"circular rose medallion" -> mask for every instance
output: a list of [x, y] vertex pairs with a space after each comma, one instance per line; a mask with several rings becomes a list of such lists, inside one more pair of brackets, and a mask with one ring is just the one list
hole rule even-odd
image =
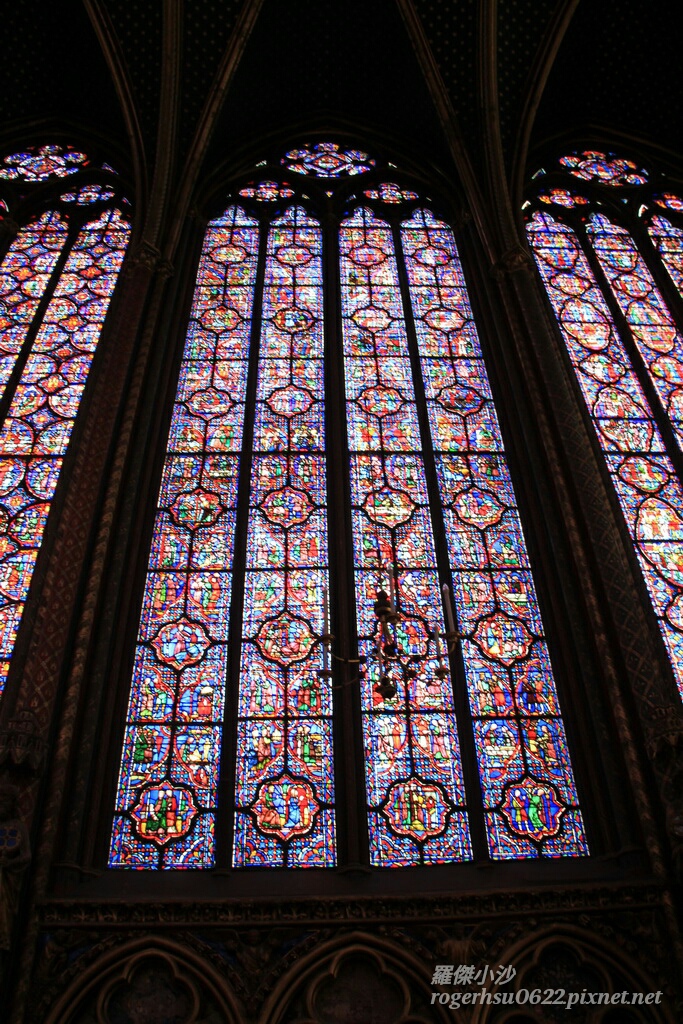
[[141, 790], [138, 802], [130, 811], [135, 823], [135, 829], [141, 837], [153, 841], [161, 847], [172, 840], [180, 838], [188, 833], [197, 812], [192, 793], [189, 789], [165, 781], [160, 784], [147, 786]]
[[268, 519], [277, 526], [287, 529], [305, 522], [313, 510], [313, 505], [306, 493], [290, 486], [285, 486], [268, 494], [262, 505], [263, 512]]
[[345, 169], [346, 165], [346, 160], [340, 156], [329, 152], [313, 157], [309, 162], [310, 168], [316, 171], [321, 177], [337, 175]]
[[0, 169], [0, 177], [5, 178], [21, 177], [28, 181], [41, 181], [51, 176], [63, 177], [76, 172], [81, 164], [86, 164], [88, 159], [86, 154], [56, 145], [47, 145], [39, 148], [29, 147], [27, 151], [14, 154], [4, 158], [3, 162], [5, 166]]
[[217, 495], [211, 492], [198, 488], [194, 491], [179, 495], [170, 507], [170, 512], [173, 519], [177, 524], [192, 530], [198, 528], [212, 525], [217, 519], [224, 509]]
[[276, 835], [283, 841], [308, 833], [312, 828], [320, 808], [310, 783], [287, 776], [281, 776], [275, 780], [263, 783], [259, 786], [253, 807], [258, 827], [264, 832]]
[[361, 151], [351, 150], [342, 150], [337, 143], [329, 142], [321, 142], [313, 144], [306, 144], [302, 148], [289, 151], [281, 162], [295, 172], [323, 177], [338, 176], [342, 174], [355, 175], [369, 170], [376, 162], [367, 155]]
[[309, 410], [314, 400], [310, 392], [289, 383], [286, 387], [273, 390], [265, 402], [276, 415], [290, 417], [303, 414]]
[[289, 245], [281, 247], [277, 250], [276, 255], [277, 260], [281, 263], [290, 266], [301, 266], [310, 262], [313, 256], [310, 250], [301, 246], [293, 245]]
[[533, 642], [533, 638], [522, 621], [508, 617], [499, 611], [495, 614], [480, 621], [473, 636], [474, 641], [486, 656], [507, 666], [526, 656]]
[[540, 840], [555, 835], [559, 832], [565, 807], [554, 787], [546, 783], [539, 783], [532, 779], [528, 778], [506, 787], [501, 809], [513, 833], [536, 840]]
[[424, 782], [416, 777], [391, 785], [380, 810], [395, 832], [418, 841], [423, 841], [443, 833], [446, 827], [451, 806], [441, 786], [432, 782]]
[[632, 161], [617, 157], [613, 154], [607, 154], [596, 151], [586, 151], [580, 153], [569, 154], [560, 158], [559, 163], [570, 171], [574, 175], [584, 180], [593, 180], [615, 186], [633, 184], [644, 184], [647, 180], [647, 172]]
[[152, 645], [160, 661], [180, 670], [201, 660], [210, 642], [201, 624], [192, 622], [185, 617], [175, 622], [163, 626], [152, 641]]
[[314, 639], [307, 621], [283, 611], [278, 617], [267, 620], [261, 624], [255, 639], [263, 655], [272, 661], [286, 666], [305, 659], [313, 647]]

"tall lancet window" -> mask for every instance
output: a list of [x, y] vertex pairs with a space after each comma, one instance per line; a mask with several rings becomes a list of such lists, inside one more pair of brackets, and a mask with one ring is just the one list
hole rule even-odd
[[0, 694], [5, 683], [42, 538], [95, 350], [129, 237], [127, 210], [112, 170], [104, 164], [94, 165], [84, 153], [54, 144], [15, 153], [0, 160], [0, 454]]
[[678, 687], [683, 697], [683, 490], [681, 483], [683, 436], [683, 309], [681, 294], [683, 278], [683, 201], [670, 191], [665, 179], [613, 154], [590, 151], [562, 156], [555, 170], [536, 174], [537, 192], [524, 204], [528, 215], [528, 235], [614, 487], [650, 597]]
[[503, 443], [453, 234], [420, 190], [361, 151], [316, 141], [259, 167], [260, 178], [236, 187], [223, 214], [207, 226], [176, 396], [142, 605], [110, 852], [111, 867], [327, 867], [364, 863], [376, 867], [448, 864], [479, 858], [508, 859], [585, 855], [587, 847], [550, 660]]

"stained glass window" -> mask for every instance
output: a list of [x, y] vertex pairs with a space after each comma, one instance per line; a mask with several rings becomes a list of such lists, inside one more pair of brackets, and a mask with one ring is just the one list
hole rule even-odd
[[[683, 204], [673, 193], [655, 193], [648, 184], [650, 174], [630, 160], [592, 151], [561, 157], [559, 164], [594, 187], [578, 191], [571, 185], [538, 194], [545, 212], [535, 211], [533, 200], [527, 205], [529, 238], [624, 515], [679, 690], [683, 694], [683, 490], [674, 465], [683, 440], [683, 340], [677, 322], [677, 295], [683, 282], [682, 225], [675, 221]], [[623, 195], [624, 202], [616, 204], [609, 200]]]
[[[112, 867], [328, 868], [343, 864], [350, 808], [339, 811], [344, 794], [365, 789], [365, 814], [352, 828], [367, 837], [367, 863], [384, 868], [495, 859], [584, 855], [587, 847], [555, 683], [502, 439], [452, 231], [427, 209], [416, 208], [420, 192], [400, 183], [377, 184], [378, 161], [361, 151], [325, 141], [308, 144], [263, 167], [263, 180], [237, 186], [231, 206], [206, 232], [163, 474], [134, 663], [109, 862]], [[341, 216], [337, 195], [363, 174], [373, 175]], [[315, 203], [304, 191], [311, 176], [324, 179]], [[354, 779], [338, 775], [341, 764], [354, 764]], [[332, 509], [339, 495], [347, 495], [347, 507]]]
[[3, 179], [10, 179], [12, 187], [2, 205], [20, 228], [4, 252], [0, 267], [0, 385], [4, 418], [0, 430], [0, 693], [4, 685], [47, 519], [93, 357], [128, 240], [129, 224], [115, 202], [122, 206], [116, 185], [81, 185], [78, 195], [97, 188], [97, 197], [71, 208], [59, 198], [60, 179], [81, 172], [90, 166], [84, 153], [51, 145], [7, 156], [0, 165], [0, 192]]
[[246, 198], [250, 198], [259, 200], [263, 202], [274, 202], [280, 199], [288, 199], [293, 197], [295, 193], [287, 183], [281, 183], [270, 181], [262, 181], [255, 185], [251, 184], [240, 190], [239, 195]]
[[417, 193], [407, 189], [402, 189], [396, 183], [387, 182], [375, 187], [365, 190], [363, 194], [370, 199], [381, 200], [387, 203], [395, 204], [410, 200], [417, 200], [419, 197]]
[[462, 645], [462, 654], [474, 731], [490, 855], [501, 858], [573, 855], [587, 852], [584, 833], [554, 679], [503, 443], [452, 231], [426, 211], [419, 211], [401, 227], [442, 505]]
[[612, 153], [605, 153], [597, 151], [585, 151], [581, 153], [568, 154], [559, 158], [559, 165], [567, 169], [569, 173], [580, 179], [612, 185], [643, 185], [647, 180], [647, 172], [639, 167], [635, 162], [619, 157]]
[[313, 144], [307, 144], [300, 148], [288, 152], [281, 162], [290, 170], [302, 174], [325, 178], [335, 178], [347, 175], [357, 175], [368, 171], [375, 165], [375, 161], [362, 151], [351, 149], [345, 150], [335, 142], [321, 142]]
[[233, 207], [207, 228], [184, 353], [160, 491], [138, 637], [117, 796], [110, 859], [111, 866], [200, 868], [214, 862], [215, 814], [227, 667], [228, 611], [231, 592], [239, 469], [244, 425], [245, 399], [259, 226], [238, 207]]
[[[433, 627], [445, 632], [427, 485], [394, 244], [390, 226], [362, 207], [340, 227], [344, 351], [359, 646], [371, 667], [363, 678], [362, 697], [372, 864], [402, 865], [470, 859], [471, 850], [450, 676], [438, 675], [435, 651], [428, 651], [428, 633]], [[399, 678], [395, 696], [385, 698], [379, 690], [392, 662], [380, 656], [387, 645], [374, 613], [374, 603], [383, 588], [393, 595], [397, 614], [396, 638], [404, 651], [416, 659], [413, 677]], [[380, 658], [370, 656], [379, 644]]]
[[322, 232], [318, 222], [298, 206], [274, 221], [269, 233], [263, 292], [262, 327], [259, 354], [244, 597], [242, 656], [239, 684], [237, 808], [234, 865], [332, 866], [335, 862], [334, 781], [331, 720], [332, 694], [317, 637], [322, 636], [329, 589], [325, 448]]
[[57, 145], [47, 145], [40, 147], [32, 147], [23, 152], [5, 156], [0, 163], [0, 179], [20, 180], [26, 182], [36, 182], [45, 181], [53, 177], [66, 177], [88, 167], [90, 163], [86, 155], [71, 148]]

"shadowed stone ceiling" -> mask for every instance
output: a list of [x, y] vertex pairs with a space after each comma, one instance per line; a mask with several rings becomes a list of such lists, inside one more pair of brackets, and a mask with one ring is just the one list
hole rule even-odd
[[82, 127], [83, 131], [96, 137], [105, 136], [128, 150], [125, 127], [114, 83], [84, 5], [78, 0], [39, 4], [25, 0], [14, 0], [3, 8], [3, 58], [0, 64], [0, 121], [4, 138], [30, 131], [32, 125], [49, 123], [54, 131], [65, 123]]
[[534, 135], [540, 140], [564, 130], [582, 131], [586, 125], [642, 137], [646, 141], [672, 151], [679, 159], [683, 153], [683, 76], [681, 72], [681, 50], [683, 46], [683, 6], [673, 0], [619, 0], [582, 0], [572, 20], [551, 72], [537, 116]]
[[[450, 103], [473, 166], [483, 167], [486, 97], [481, 84], [493, 55], [497, 55], [498, 108], [502, 151], [509, 170], [520, 134], [522, 115], [549, 31], [568, 5], [566, 0], [399, 0], [264, 0], [216, 121], [205, 163], [209, 170], [255, 139], [308, 123], [366, 128], [381, 138], [398, 139], [407, 155], [454, 173], [441, 116]], [[164, 43], [164, 18], [173, 10], [179, 20], [179, 63], [177, 78], [176, 168], [183, 168], [223, 58], [250, 0], [192, 0], [183, 4], [129, 0], [65, 0], [58, 4], [37, 5], [31, 0], [13, 0], [4, 15], [5, 44], [0, 72], [0, 111], [6, 139], [29, 135], [36, 126], [74, 130], [110, 141], [113, 153], [130, 154], [131, 144], [112, 66], [127, 82], [143, 147], [142, 162], [151, 174], [157, 142], [163, 67], [171, 67]], [[613, 134], [633, 134], [678, 156], [683, 152], [683, 94], [679, 54], [683, 14], [673, 0], [619, 0], [580, 0], [551, 69], [532, 132], [532, 146], [569, 131], [579, 135], [594, 126]], [[112, 39], [109, 51], [104, 53], [92, 21], [98, 18]], [[418, 56], [410, 25], [415, 24], [427, 45]], [[440, 116], [434, 96], [444, 86]]]
[[[237, 72], [216, 129], [211, 155], [217, 159], [229, 144], [239, 145], [288, 125], [347, 121], [402, 140], [403, 145], [418, 161], [426, 155], [443, 163], [449, 159], [437, 114], [395, 0], [347, 0], [343, 3], [321, 3], [317, 0], [266, 0]], [[330, 7], [337, 12], [330, 18]]]

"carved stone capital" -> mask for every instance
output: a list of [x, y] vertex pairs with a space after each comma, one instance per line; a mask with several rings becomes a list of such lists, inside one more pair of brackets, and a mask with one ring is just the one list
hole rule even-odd
[[0, 732], [0, 765], [21, 769], [34, 773], [38, 772], [43, 763], [46, 751], [45, 741], [42, 735], [37, 718], [32, 711], [26, 709], [17, 713]]
[[453, 228], [456, 232], [460, 230], [471, 221], [472, 217], [471, 211], [465, 207], [459, 207], [454, 210], [452, 217], [449, 219]]
[[528, 251], [521, 246], [514, 246], [505, 253], [498, 262], [494, 264], [491, 270], [492, 275], [498, 280], [502, 279], [511, 274], [521, 271], [528, 273], [532, 272], [534, 264], [533, 259]]
[[143, 240], [136, 248], [129, 253], [125, 261], [122, 272], [127, 276], [133, 277], [137, 275], [140, 270], [146, 270], [151, 274], [157, 269], [161, 261], [161, 254], [159, 250], [149, 242]]
[[163, 259], [165, 260], [160, 260], [157, 266], [157, 275], [161, 278], [170, 278], [175, 272], [174, 266], [170, 261]]

